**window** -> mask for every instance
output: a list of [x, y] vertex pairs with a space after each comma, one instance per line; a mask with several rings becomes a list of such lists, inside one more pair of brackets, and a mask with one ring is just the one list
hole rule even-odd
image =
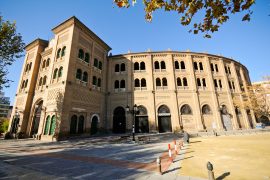
[[232, 89], [232, 86], [230, 81], [228, 81], [229, 85], [229, 88]]
[[59, 68], [58, 77], [62, 77], [63, 71], [63, 67], [61, 67]]
[[98, 67], [101, 71], [102, 69], [102, 63], [103, 62], [99, 61]]
[[235, 86], [233, 80], [232, 83], [232, 88], [235, 89]]
[[179, 69], [179, 62], [177, 61], [173, 62], [175, 63], [175, 69]]
[[214, 79], [214, 85], [217, 89], [218, 86], [217, 81], [218, 80]]
[[218, 65], [216, 63], [215, 66], [216, 72], [220, 71], [218, 69]]
[[194, 65], [194, 69], [197, 70], [198, 70], [198, 67], [197, 62], [194, 62], [193, 65]]
[[28, 78], [25, 82], [25, 84], [24, 88], [26, 88], [28, 84]]
[[32, 66], [32, 62], [30, 62], [28, 71], [30, 71]]
[[42, 68], [45, 68], [46, 66], [46, 60], [44, 60], [42, 64]]
[[121, 80], [120, 84], [120, 88], [125, 88], [125, 80]]
[[145, 70], [145, 64], [146, 63], [142, 62], [140, 64], [140, 70]]
[[39, 81], [39, 86], [43, 85], [42, 84], [42, 79], [43, 81], [42, 76]]
[[46, 62], [46, 67], [48, 67], [50, 63], [50, 58], [48, 58]]
[[98, 59], [95, 58], [94, 61], [94, 67], [98, 68]]
[[121, 69], [120, 67], [121, 72], [124, 72], [125, 70], [125, 64], [123, 63], [121, 63]]
[[160, 69], [159, 64], [159, 62], [157, 61], [155, 61], [154, 64], [155, 69]]
[[140, 63], [136, 62], [134, 64], [134, 68], [135, 72], [137, 70], [139, 70], [139, 64]]
[[84, 57], [84, 51], [81, 49], [79, 49], [78, 58], [82, 59], [83, 61]]
[[96, 86], [97, 84], [97, 78], [98, 77], [94, 76], [93, 77], [92, 85]]
[[209, 106], [210, 105], [204, 105], [202, 108], [202, 114], [211, 114], [211, 110]]
[[83, 74], [83, 80], [84, 82], [88, 82], [88, 74], [89, 73], [85, 72]]
[[90, 57], [89, 53], [85, 53], [85, 62], [89, 63]]
[[164, 78], [162, 80], [162, 86], [167, 86], [167, 80], [168, 79]]
[[139, 79], [135, 79], [135, 83], [134, 86], [136, 87], [140, 87], [140, 80]]
[[25, 85], [25, 81], [23, 81], [21, 87], [21, 89], [23, 89]]
[[47, 135], [49, 131], [50, 121], [50, 116], [47, 116], [45, 125], [44, 134], [45, 135]]
[[182, 116], [183, 115], [191, 115], [192, 113], [192, 111], [189, 105], [186, 104], [182, 106], [180, 110]]
[[116, 64], [115, 67], [115, 72], [119, 72], [119, 68], [120, 70], [119, 65], [120, 64]]
[[203, 87], [206, 87], [206, 81], [204, 77], [202, 80]]
[[146, 87], [146, 79], [142, 78], [141, 81], [141, 87]]
[[219, 84], [220, 88], [222, 88], [222, 84], [221, 80], [219, 80]]
[[119, 89], [120, 85], [119, 87], [119, 81], [117, 79], [114, 84], [114, 88], [117, 89]]
[[197, 86], [201, 86], [201, 82], [199, 78], [197, 78]]
[[187, 78], [184, 77], [183, 80], [183, 84], [184, 86], [188, 86]]
[[53, 135], [55, 131], [56, 123], [56, 117], [57, 116], [53, 115], [51, 121], [50, 129], [49, 134], [49, 135]]
[[54, 71], [53, 78], [54, 79], [56, 79], [58, 71], [57, 67]]
[[61, 57], [65, 56], [66, 46], [65, 46], [62, 48]]
[[101, 87], [101, 78], [98, 78], [98, 87]]
[[181, 78], [178, 77], [177, 80], [177, 86], [182, 86], [182, 83]]
[[214, 71], [214, 66], [211, 62], [210, 67], [211, 65], [211, 71]]
[[57, 59], [60, 58], [61, 50], [61, 48], [59, 48], [57, 52]]
[[77, 79], [81, 80], [82, 76], [82, 70], [81, 69], [77, 69], [76, 75], [76, 79]]
[[161, 69], [166, 69], [166, 65], [164, 61], [161, 61]]
[[225, 73], [228, 73], [227, 67], [225, 65], [224, 69], [225, 67]]
[[43, 81], [43, 85], [46, 85], [46, 82], [47, 76], [44, 76]]
[[27, 72], [29, 67], [29, 64], [27, 64], [26, 67], [25, 72]]
[[203, 70], [203, 65], [201, 61], [199, 64], [200, 70]]
[[231, 71], [229, 66], [228, 69], [228, 73], [231, 74]]
[[156, 78], [156, 86], [161, 86], [161, 82], [160, 78]]
[[182, 70], [185, 69], [185, 65], [184, 61], [181, 61], [180, 64], [181, 64], [181, 68]]

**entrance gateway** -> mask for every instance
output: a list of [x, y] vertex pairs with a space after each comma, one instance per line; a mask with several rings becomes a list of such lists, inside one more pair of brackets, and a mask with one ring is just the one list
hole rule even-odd
[[158, 128], [160, 133], [167, 132], [172, 132], [171, 120], [171, 116], [169, 108], [165, 105], [163, 105], [159, 107], [158, 112]]

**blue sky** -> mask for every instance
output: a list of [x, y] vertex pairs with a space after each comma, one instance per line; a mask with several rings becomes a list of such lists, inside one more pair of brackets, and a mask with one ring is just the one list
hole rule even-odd
[[[253, 8], [254, 11], [251, 22], [242, 22], [240, 15], [231, 16], [229, 22], [223, 25], [220, 30], [213, 35], [211, 39], [206, 39], [199, 35], [195, 35], [188, 33], [189, 27], [184, 27], [180, 24], [179, 17], [176, 13], [171, 13], [160, 11], [155, 12], [153, 16], [153, 22], [149, 23], [145, 21], [143, 8], [141, 0], [133, 7], [129, 9], [120, 9], [114, 6], [113, 0], [48, 0], [44, 1], [30, 0], [0, 0], [0, 14], [7, 20], [16, 21], [17, 25], [17, 30], [23, 37], [24, 42], [28, 43], [37, 38], [41, 38], [47, 40], [53, 38], [52, 28], [70, 17], [74, 15], [93, 31], [108, 44], [112, 47], [112, 54], [127, 53], [129, 49], [132, 52], [140, 52], [149, 49], [156, 51], [169, 49], [180, 51], [184, 51], [188, 49], [194, 52], [206, 52], [232, 58], [244, 64], [249, 70], [250, 76], [252, 81], [257, 81], [261, 80], [262, 76], [270, 75], [270, 15], [270, 0], [257, 0]], [[13, 103], [17, 88], [24, 57], [20, 59], [9, 68], [9, 79], [14, 81], [9, 88], [4, 89], [5, 95], [11, 98], [11, 102]]]

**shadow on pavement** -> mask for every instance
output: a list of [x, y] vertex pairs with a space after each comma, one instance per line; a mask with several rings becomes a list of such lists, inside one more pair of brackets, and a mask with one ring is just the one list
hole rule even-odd
[[177, 170], [181, 169], [181, 167], [176, 167], [178, 168], [174, 168], [170, 170], [163, 172], [163, 174], [165, 174], [176, 171]]
[[224, 173], [220, 176], [215, 179], [217, 180], [222, 180], [226, 178], [226, 177], [230, 175], [230, 172], [226, 172]]

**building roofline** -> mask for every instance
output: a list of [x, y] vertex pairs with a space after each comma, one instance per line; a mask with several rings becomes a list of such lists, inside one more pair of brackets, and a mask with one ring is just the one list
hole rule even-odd
[[233, 59], [219, 55], [217, 55], [206, 53], [195, 52], [185, 51], [153, 51], [147, 52], [148, 51], [144, 52], [138, 52], [132, 53], [120, 54], [109, 56], [109, 58], [114, 58], [128, 56], [139, 55], [146, 54], [150, 55], [149, 54], [168, 53], [172, 54], [175, 53], [180, 54], [178, 53], [184, 54], [188, 54], [193, 55], [191, 54], [197, 55], [210, 56], [218, 58], [224, 58], [228, 60], [232, 61], [243, 66], [246, 70], [248, 72], [249, 72], [247, 68], [244, 65], [237, 61]]
[[43, 39], [38, 38], [29, 43], [23, 48], [26, 50], [28, 50], [35, 46], [39, 44], [43, 44], [43, 45], [47, 46], [49, 42], [47, 40], [43, 40]]
[[73, 24], [77, 24], [81, 26], [88, 31], [89, 34], [90, 32], [90, 36], [91, 35], [103, 44], [104, 44], [106, 48], [108, 51], [112, 49], [107, 43], [106, 43], [98, 36], [92, 31], [83, 23], [82, 23], [77, 17], [73, 16], [71, 17], [58, 25], [51, 30], [55, 33], [59, 32], [56, 30], [58, 29], [62, 26], [63, 26], [68, 23], [72, 21], [73, 21]]

